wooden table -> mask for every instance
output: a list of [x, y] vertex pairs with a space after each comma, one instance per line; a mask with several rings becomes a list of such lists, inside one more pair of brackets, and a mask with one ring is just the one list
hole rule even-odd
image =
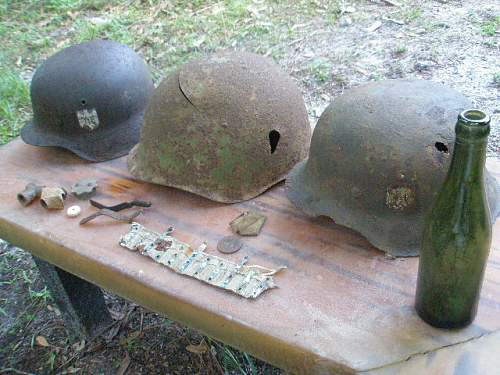
[[[310, 219], [294, 208], [286, 198], [281, 184], [252, 201], [230, 205], [218, 204], [182, 191], [135, 181], [128, 175], [125, 158], [98, 164], [87, 163], [62, 150], [31, 147], [17, 140], [0, 148], [0, 237], [69, 272], [117, 294], [197, 329], [204, 333], [280, 367], [300, 374], [317, 374], [371, 372], [379, 374], [404, 373], [433, 373], [423, 371], [423, 367], [453, 371], [455, 367], [468, 373], [482, 366], [497, 371], [500, 355], [500, 222], [495, 225], [493, 246], [489, 260], [477, 319], [467, 329], [448, 331], [432, 328], [419, 319], [413, 308], [418, 258], [390, 259], [353, 231], [336, 225], [326, 219]], [[240, 213], [248, 209], [260, 210], [269, 217], [259, 237], [244, 238], [245, 249], [227, 257], [236, 261], [249, 254], [251, 263], [273, 268], [285, 265], [288, 269], [274, 277], [280, 289], [269, 290], [256, 300], [248, 300], [175, 273], [136, 253], [127, 251], [118, 245], [119, 237], [129, 230], [129, 225], [102, 218], [80, 227], [77, 219], [68, 219], [62, 211], [48, 213], [38, 202], [23, 208], [14, 197], [27, 183], [34, 180], [49, 185], [69, 187], [81, 178], [97, 178], [100, 184], [98, 200], [110, 203], [134, 199], [151, 200], [154, 206], [136, 220], [151, 229], [161, 231], [173, 224], [177, 238], [196, 246], [205, 240], [214, 254], [218, 240], [231, 233], [227, 224]], [[500, 163], [489, 161], [490, 168], [500, 176]], [[95, 211], [84, 201], [82, 205], [84, 215]], [[69, 198], [67, 205], [77, 203], [76, 198]], [[495, 360], [497, 367], [489, 367]]]

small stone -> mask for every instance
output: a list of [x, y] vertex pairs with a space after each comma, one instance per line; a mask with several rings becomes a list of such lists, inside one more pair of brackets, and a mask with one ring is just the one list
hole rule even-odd
[[79, 216], [81, 212], [81, 207], [77, 205], [75, 205], [68, 208], [66, 213], [68, 217], [74, 218], [75, 217]]
[[421, 61], [417, 61], [414, 65], [414, 69], [419, 72], [428, 71], [435, 65], [432, 61], [428, 61], [422, 60]]
[[110, 22], [110, 19], [105, 18], [95, 16], [97, 17], [89, 17], [88, 20], [91, 23], [95, 25], [103, 25]]
[[351, 18], [352, 17], [346, 16], [341, 18], [339, 24], [341, 27], [345, 27], [350, 26], [353, 22]]
[[374, 23], [365, 30], [368, 32], [373, 32], [380, 28], [382, 26], [382, 22], [380, 21], [375, 21]]

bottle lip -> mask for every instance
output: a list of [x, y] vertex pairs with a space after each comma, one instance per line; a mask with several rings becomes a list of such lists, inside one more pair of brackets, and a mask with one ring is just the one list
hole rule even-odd
[[478, 109], [467, 109], [469, 110], [465, 110], [459, 114], [458, 118], [462, 121], [469, 125], [477, 126], [478, 125], [485, 125], [489, 123], [490, 121], [490, 116]]

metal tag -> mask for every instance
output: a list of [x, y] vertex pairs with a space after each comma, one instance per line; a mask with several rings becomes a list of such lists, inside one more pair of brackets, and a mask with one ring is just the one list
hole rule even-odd
[[267, 219], [265, 215], [255, 211], [248, 211], [241, 214], [235, 219], [230, 223], [231, 230], [237, 234], [244, 236], [257, 236], [260, 232]]
[[83, 109], [76, 112], [79, 125], [81, 127], [90, 131], [92, 131], [99, 127], [99, 120], [97, 112], [97, 111], [93, 108], [89, 110], [87, 109]]

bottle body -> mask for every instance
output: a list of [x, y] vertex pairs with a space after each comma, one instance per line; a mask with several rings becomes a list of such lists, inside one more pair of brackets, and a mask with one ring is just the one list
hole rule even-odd
[[463, 112], [459, 117], [456, 128], [456, 141], [452, 160], [446, 180], [426, 221], [421, 249], [415, 306], [420, 317], [431, 325], [442, 328], [458, 328], [470, 324], [475, 317], [486, 264], [491, 242], [491, 222], [484, 181], [484, 168], [486, 153], [487, 137], [489, 133], [489, 118], [480, 111], [472, 110]]

